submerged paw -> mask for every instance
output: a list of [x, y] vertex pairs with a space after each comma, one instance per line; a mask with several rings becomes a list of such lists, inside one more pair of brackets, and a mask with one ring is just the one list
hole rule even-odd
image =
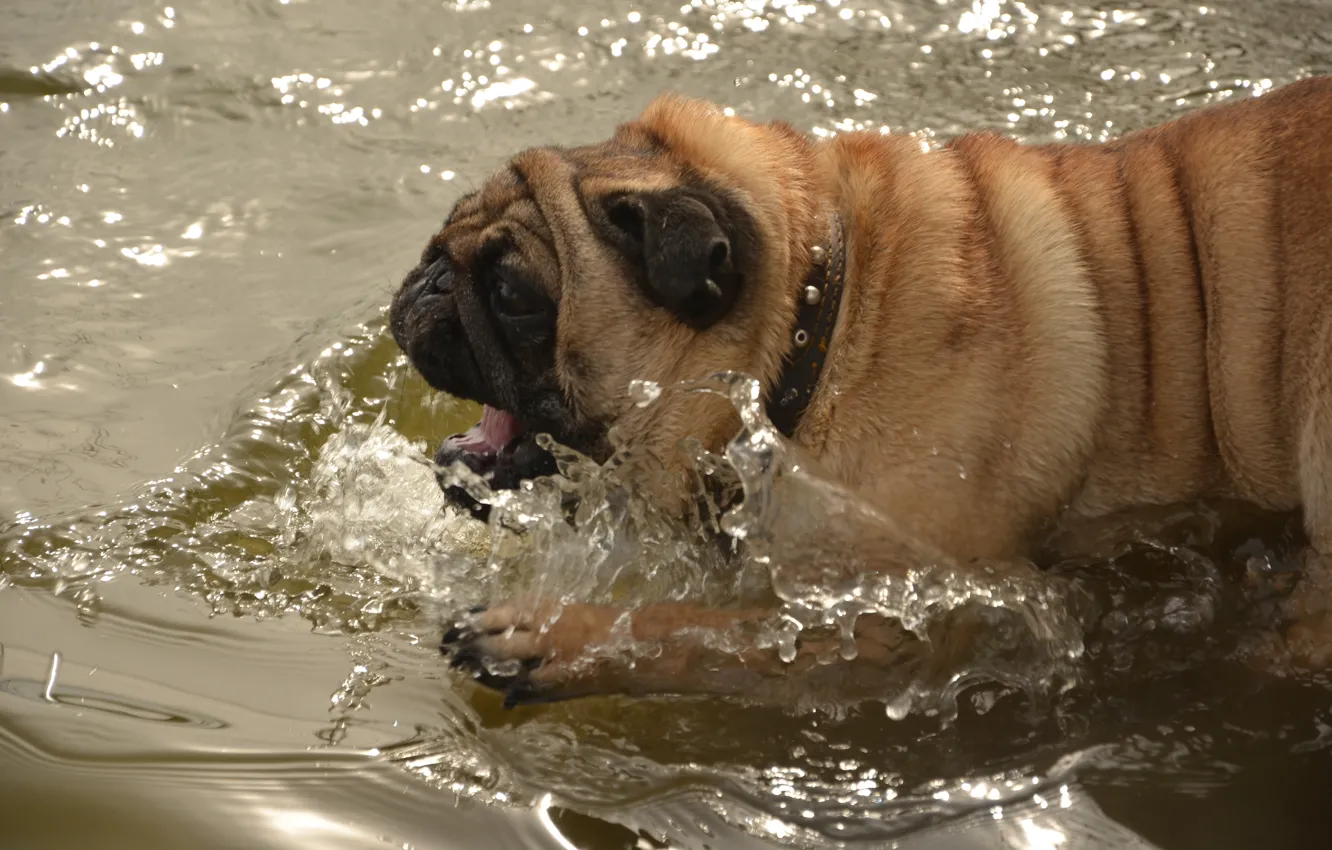
[[534, 681], [532, 675], [547, 660], [536, 643], [533, 633], [494, 609], [474, 608], [453, 623], [443, 634], [440, 650], [449, 660], [450, 668], [465, 670], [482, 686], [503, 693], [505, 708], [550, 700], [538, 682]]

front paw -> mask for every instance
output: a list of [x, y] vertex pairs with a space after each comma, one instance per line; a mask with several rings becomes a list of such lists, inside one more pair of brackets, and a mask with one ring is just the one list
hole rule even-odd
[[491, 608], [476, 609], [457, 619], [442, 637], [441, 652], [449, 658], [450, 667], [467, 671], [479, 684], [503, 694], [505, 708], [551, 702], [576, 697], [575, 687], [596, 666], [588, 650], [609, 638], [616, 613], [598, 606], [541, 604], [526, 606], [507, 604]]
[[531, 675], [545, 662], [544, 654], [537, 649], [530, 630], [502, 620], [484, 609], [475, 609], [465, 617], [459, 618], [444, 634], [440, 645], [441, 653], [448, 657], [450, 668], [464, 670], [481, 685], [502, 694], [504, 708], [541, 701]]
[[1299, 556], [1299, 568], [1282, 577], [1286, 583], [1278, 605], [1280, 618], [1286, 623], [1279, 636], [1273, 635], [1252, 645], [1248, 654], [1253, 665], [1263, 671], [1280, 675], [1295, 672], [1316, 673], [1332, 670], [1332, 559], [1308, 548]]

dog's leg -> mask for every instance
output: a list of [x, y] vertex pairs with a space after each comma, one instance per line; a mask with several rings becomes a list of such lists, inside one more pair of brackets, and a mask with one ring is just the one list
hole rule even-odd
[[[631, 609], [582, 604], [559, 606], [548, 604], [506, 605], [475, 612], [446, 634], [442, 648], [454, 666], [469, 669], [482, 684], [505, 693], [505, 705], [558, 701], [591, 695], [729, 695], [755, 702], [790, 705], [802, 701], [850, 702], [881, 697], [918, 675], [926, 655], [917, 641], [893, 622], [877, 616], [860, 616], [854, 630], [855, 658], [846, 659], [840, 635], [801, 636], [793, 660], [783, 661], [778, 647], [759, 638], [776, 612], [764, 609], [712, 609], [679, 603], [659, 603]], [[948, 647], [935, 645], [927, 656], [934, 662], [949, 654]], [[967, 641], [964, 631], [947, 635], [946, 645]]]
[[1286, 612], [1292, 622], [1286, 633], [1286, 648], [1291, 664], [1308, 669], [1323, 670], [1332, 668], [1332, 329], [1325, 329], [1321, 355], [1310, 370], [1312, 382], [1308, 409], [1298, 442], [1301, 495], [1310, 546], [1301, 556], [1303, 577], [1286, 604]]

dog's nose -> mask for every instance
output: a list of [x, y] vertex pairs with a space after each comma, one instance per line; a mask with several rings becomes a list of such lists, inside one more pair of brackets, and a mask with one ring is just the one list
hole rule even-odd
[[450, 266], [446, 259], [442, 258], [437, 260], [422, 270], [410, 284], [407, 290], [404, 294], [407, 301], [412, 301], [429, 292], [435, 292], [445, 294], [451, 291], [452, 277]]
[[451, 265], [446, 257], [441, 257], [425, 269], [422, 273], [422, 279], [429, 287], [442, 293], [446, 293], [451, 290], [452, 282]]

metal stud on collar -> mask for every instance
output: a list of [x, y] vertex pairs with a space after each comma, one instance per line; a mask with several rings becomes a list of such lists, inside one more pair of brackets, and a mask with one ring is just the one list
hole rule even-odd
[[828, 353], [825, 347], [833, 336], [844, 291], [846, 264], [843, 222], [835, 209], [827, 213], [830, 224], [827, 243], [805, 247], [811, 264], [802, 283], [795, 293], [796, 322], [789, 332], [792, 348], [768, 402], [769, 418], [780, 432], [789, 437], [795, 433], [818, 386]]

